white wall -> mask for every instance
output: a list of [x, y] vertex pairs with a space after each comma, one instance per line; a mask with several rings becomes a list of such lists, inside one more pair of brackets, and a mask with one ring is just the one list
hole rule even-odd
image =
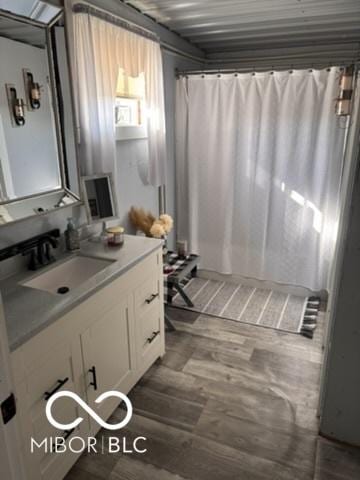
[[[51, 110], [47, 79], [48, 75], [48, 67], [46, 50], [38, 48], [5, 38], [0, 37], [1, 64], [0, 73], [0, 116], [6, 140], [6, 147], [12, 175], [13, 186], [16, 198], [42, 191], [48, 191], [59, 187], [61, 183], [58, 166], [57, 149], [53, 116]], [[28, 68], [34, 74], [34, 81], [39, 82], [43, 87], [40, 109], [32, 112], [25, 110], [25, 125], [21, 127], [12, 127], [5, 86], [5, 82], [14, 84], [19, 97], [26, 100], [22, 68]]]
[[[158, 189], [148, 185], [144, 184], [143, 180], [146, 176], [146, 166], [148, 159], [147, 140], [129, 140], [117, 142], [117, 152], [119, 187], [118, 193], [120, 216], [123, 225], [132, 232], [131, 226], [128, 221], [128, 213], [132, 205], [144, 208], [157, 215], [159, 211], [158, 194]], [[169, 248], [175, 248], [176, 228], [175, 188], [176, 184], [175, 171], [175, 69], [198, 68], [198, 64], [190, 61], [163, 49], [164, 90], [165, 96], [166, 122], [167, 161], [166, 208], [166, 212], [173, 216], [175, 220], [175, 228], [169, 236], [168, 243]]]
[[122, 225], [131, 233], [135, 233], [128, 220], [128, 212], [132, 206], [142, 207], [150, 211], [156, 216], [159, 210], [158, 201], [158, 189], [154, 187], [145, 184], [141, 176], [142, 170], [146, 179], [146, 166], [148, 159], [147, 139], [140, 139], [138, 140], [117, 141], [117, 168], [119, 184], [117, 193], [119, 208], [119, 214]]

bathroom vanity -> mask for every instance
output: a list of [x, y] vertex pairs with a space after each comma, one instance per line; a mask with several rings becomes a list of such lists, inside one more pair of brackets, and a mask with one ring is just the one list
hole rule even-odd
[[[78, 254], [67, 256], [34, 275], [29, 273], [17, 275], [0, 284], [3, 295], [18, 411], [22, 451], [28, 480], [61, 480], [81, 453], [53, 453], [38, 449], [30, 453], [31, 437], [39, 442], [48, 437], [61, 436], [68, 439], [75, 435], [84, 438], [95, 435], [100, 427], [76, 402], [68, 398], [59, 398], [54, 405], [53, 414], [61, 423], [69, 423], [82, 416], [84, 420], [74, 431], [59, 431], [50, 424], [45, 414], [46, 401], [56, 391], [69, 390], [77, 394], [104, 420], [108, 419], [119, 404], [119, 398], [110, 398], [99, 404], [95, 402], [96, 398], [105, 391], [116, 390], [127, 394], [154, 361], [165, 354], [162, 267], [162, 246], [159, 240], [126, 235], [123, 248], [109, 248], [100, 243], [84, 242]], [[67, 277], [73, 286], [63, 295], [52, 291]]]
[[[99, 199], [104, 199], [104, 188], [90, 188], [85, 198], [81, 191], [78, 160], [79, 138], [76, 123], [63, 13], [57, 14], [48, 24], [0, 10], [0, 59], [6, 67], [0, 71], [0, 225], [4, 232], [0, 240], [1, 260], [15, 260], [7, 264], [0, 281], [0, 328], [6, 326], [7, 334], [0, 336], [0, 354], [5, 357], [9, 372], [6, 386], [0, 369], [1, 416], [0, 424], [0, 477], [15, 480], [62, 480], [81, 453], [81, 444], [74, 445], [79, 451], [53, 452], [52, 438], [65, 438], [67, 446], [76, 437], [86, 439], [95, 435], [101, 426], [73, 399], [61, 397], [53, 405], [53, 416], [60, 424], [69, 424], [81, 416], [84, 420], [73, 430], [56, 429], [46, 416], [47, 401], [57, 392], [70, 391], [79, 396], [103, 421], [107, 421], [119, 404], [119, 399], [113, 396], [100, 403], [95, 401], [103, 392], [116, 391], [127, 394], [150, 366], [165, 353], [162, 263], [162, 242], [155, 239], [125, 235], [124, 246], [110, 247], [98, 242], [84, 241], [79, 252], [63, 254], [54, 263], [52, 248], [56, 247], [65, 215], [72, 216], [76, 205], [80, 217], [83, 199], [89, 199], [88, 217], [93, 216], [92, 223], [116, 216], [116, 200], [111, 203], [112, 209], [101, 210]], [[27, 255], [29, 268], [37, 272], [24, 271], [16, 273], [18, 266], [23, 267], [21, 255]], [[50, 439], [50, 448], [36, 448], [31, 454], [31, 440], [41, 445], [44, 439]], [[19, 465], [20, 474], [12, 468], [11, 474], [4, 473], [4, 456], [9, 465]], [[29, 223], [15, 230], [13, 225], [35, 217], [34, 226]]]

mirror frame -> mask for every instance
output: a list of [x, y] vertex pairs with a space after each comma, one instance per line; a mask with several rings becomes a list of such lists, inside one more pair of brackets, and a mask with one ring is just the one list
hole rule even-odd
[[65, 33], [65, 40], [67, 67], [69, 74], [71, 103], [70, 107], [72, 111], [72, 129], [74, 137], [75, 145], [77, 180], [79, 195], [71, 191], [66, 184], [66, 174], [64, 148], [62, 137], [62, 127], [59, 110], [59, 94], [56, 83], [54, 45], [51, 35], [52, 28], [61, 20], [65, 18], [64, 11], [60, 11], [48, 25], [35, 20], [0, 9], [0, 17], [6, 18], [43, 29], [45, 33], [47, 57], [49, 68], [49, 73], [52, 108], [54, 117], [56, 140], [61, 187], [38, 194], [33, 194], [4, 201], [0, 201], [0, 206], [4, 206], [21, 202], [28, 200], [26, 199], [40, 198], [44, 195], [63, 192], [75, 200], [73, 204], [58, 207], [43, 213], [37, 213], [0, 225], [0, 227], [11, 225], [17, 222], [31, 218], [55, 212], [61, 209], [83, 204], [81, 197], [80, 172], [79, 159], [79, 148], [77, 140], [75, 118], [75, 107], [72, 84], [71, 66], [69, 57], [68, 40], [66, 33], [66, 25], [64, 25]]
[[[89, 225], [107, 221], [114, 220], [118, 218], [118, 212], [117, 199], [115, 193], [114, 186], [113, 177], [112, 173], [103, 173], [101, 174], [97, 174], [86, 176], [81, 176], [81, 188], [83, 203], [84, 204]], [[86, 180], [94, 180], [106, 177], [108, 178], [108, 182], [110, 186], [111, 202], [113, 209], [113, 216], [100, 218], [95, 220], [93, 220], [91, 213], [86, 187]]]

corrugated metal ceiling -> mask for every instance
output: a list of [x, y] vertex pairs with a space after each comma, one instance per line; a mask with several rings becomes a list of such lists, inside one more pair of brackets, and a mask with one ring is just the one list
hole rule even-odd
[[14, 20], [10, 18], [0, 17], [0, 36], [4, 37], [21, 42], [25, 43], [41, 48], [45, 48], [46, 42], [46, 34], [45, 29], [37, 26], [31, 25]]
[[246, 52], [257, 50], [276, 49], [316, 48], [320, 46], [342, 45], [342, 51], [346, 52], [347, 44], [352, 51], [358, 50], [360, 43], [360, 0], [194, 0], [190, 1], [168, 0], [122, 0], [153, 18], [204, 50], [209, 58], [215, 59], [227, 54]]

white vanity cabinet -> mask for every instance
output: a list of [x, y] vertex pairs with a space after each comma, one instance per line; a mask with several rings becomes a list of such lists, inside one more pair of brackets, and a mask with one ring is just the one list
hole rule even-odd
[[30, 452], [31, 437], [38, 441], [51, 436], [80, 436], [84, 438], [95, 435], [100, 427], [71, 398], [57, 399], [53, 409], [54, 417], [62, 423], [69, 423], [80, 416], [85, 419], [74, 432], [59, 432], [48, 421], [45, 414], [46, 399], [53, 391], [68, 390], [75, 392], [104, 420], [108, 419], [119, 403], [118, 399], [110, 398], [99, 404], [95, 403], [96, 398], [105, 391], [114, 390], [128, 393], [154, 361], [165, 354], [162, 265], [162, 252], [160, 247], [124, 273], [102, 288], [11, 353], [11, 359], [15, 382], [15, 389], [22, 441], [21, 447], [24, 457], [29, 480], [61, 480], [80, 455], [71, 452], [61, 453], [46, 452], [40, 448], [34, 453]]

